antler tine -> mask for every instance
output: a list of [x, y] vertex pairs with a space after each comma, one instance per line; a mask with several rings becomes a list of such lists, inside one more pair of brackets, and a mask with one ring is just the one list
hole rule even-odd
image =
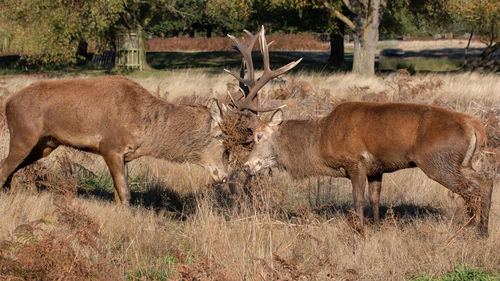
[[273, 43], [271, 42], [268, 46], [265, 36], [265, 31], [264, 26], [262, 26], [260, 35], [262, 35], [259, 37], [260, 47], [261, 53], [263, 58], [264, 72], [268, 72], [272, 70], [270, 70], [269, 53], [269, 46]]
[[[236, 47], [243, 56], [244, 64], [245, 62], [248, 72], [248, 79], [244, 79], [244, 78], [235, 73], [231, 73], [230, 71], [226, 70], [226, 72], [230, 73], [238, 80], [246, 85], [250, 88], [252, 88], [255, 82], [254, 75], [254, 70], [252, 58], [251, 54], [254, 46], [256, 42], [259, 37], [260, 33], [254, 35], [247, 30], [243, 30], [250, 38], [250, 42], [248, 46], [247, 46], [242, 42], [235, 37], [229, 34], [227, 35], [236, 45]], [[241, 77], [241, 79], [237, 77]]]
[[[232, 102], [239, 111], [247, 110], [255, 113], [260, 112], [272, 111], [284, 107], [284, 106], [268, 108], [256, 108], [253, 104], [259, 90], [272, 79], [282, 74], [296, 66], [302, 59], [289, 63], [275, 70], [271, 70], [269, 56], [269, 47], [274, 42], [267, 43], [265, 36], [265, 29], [263, 25], [260, 31], [254, 35], [247, 30], [243, 30], [250, 38], [250, 44], [248, 47], [232, 35], [228, 35], [235, 43], [237, 48], [243, 56], [242, 73], [245, 65], [248, 72], [248, 78], [245, 79], [244, 75], [225, 69], [223, 69], [237, 79], [240, 83], [240, 89], [243, 91], [241, 84], [246, 85], [248, 92], [243, 102], [241, 104], [239, 100], [232, 99]], [[254, 77], [254, 70], [252, 58], [252, 49], [258, 38], [259, 40], [260, 49], [263, 58], [264, 72], [261, 77], [256, 80]]]
[[224, 71], [230, 74], [236, 79], [240, 82], [246, 85], [248, 85], [249, 82], [250, 84], [249, 80], [242, 77], [237, 73], [229, 70], [228, 69], [224, 69]]
[[[253, 112], [268, 112], [273, 111], [284, 108], [288, 105], [285, 104], [283, 105], [282, 105], [274, 107], [264, 107], [266, 108], [259, 107], [257, 108], [249, 106], [243, 108]], [[237, 108], [240, 110], [243, 110], [239, 108]]]
[[286, 64], [288, 65], [283, 66], [276, 70], [270, 70], [269, 50], [269, 46], [274, 42], [267, 43], [265, 37], [265, 33], [264, 26], [262, 26], [260, 37], [259, 42], [260, 40], [260, 47], [263, 59], [264, 68], [264, 72], [260, 78], [256, 81], [255, 85], [251, 88], [246, 100], [245, 101], [245, 107], [248, 108], [248, 104], [254, 99], [260, 89], [265, 85], [272, 79], [286, 72], [294, 67], [301, 62], [302, 58], [301, 58], [296, 61]]

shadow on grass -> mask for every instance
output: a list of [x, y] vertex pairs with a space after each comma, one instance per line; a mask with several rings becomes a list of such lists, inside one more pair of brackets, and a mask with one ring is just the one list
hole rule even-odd
[[[224, 185], [216, 185], [208, 186], [201, 190], [209, 190], [206, 192], [202, 191], [198, 192], [191, 192], [183, 194], [173, 189], [161, 181], [144, 183], [140, 190], [131, 190], [131, 196], [130, 205], [134, 206], [138, 206], [157, 211], [164, 211], [170, 213], [175, 219], [184, 220], [189, 216], [195, 213], [198, 203], [202, 200], [209, 198], [213, 201], [215, 207], [223, 210], [235, 205], [236, 199]], [[96, 187], [92, 188], [78, 188], [78, 196], [85, 198], [92, 198], [105, 201], [114, 201], [114, 192], [108, 187]]]
[[[390, 207], [382, 205], [380, 207], [380, 219], [383, 220], [387, 218], [391, 218], [392, 216], [399, 221], [411, 221], [415, 219], [421, 219], [438, 217], [444, 214], [442, 210], [429, 206], [420, 206], [412, 204], [406, 204], [404, 203], [400, 205]], [[328, 219], [339, 215], [350, 216], [354, 210], [354, 206], [348, 203], [338, 204], [334, 203], [314, 210], [315, 213], [325, 216]], [[371, 208], [368, 206], [364, 206], [364, 214], [366, 218], [373, 219], [373, 214]]]
[[[241, 55], [234, 51], [215, 51], [213, 52], [151, 52], [147, 54], [147, 61], [149, 66], [158, 70], [166, 70], [188, 68], [208, 68], [209, 72], [216, 74], [221, 73], [223, 68], [239, 68], [241, 63]], [[342, 66], [333, 66], [327, 63], [329, 54], [326, 52], [278, 51], [270, 51], [270, 58], [271, 68], [276, 68], [284, 65], [290, 62], [303, 58], [302, 62], [291, 71], [310, 71], [314, 72], [323, 71], [345, 71], [352, 68], [352, 54], [347, 53], [345, 57], [346, 63]], [[260, 52], [252, 52], [255, 69], [262, 69], [262, 56]]]
[[[462, 68], [464, 60], [464, 50], [459, 48], [446, 48], [417, 51], [405, 51], [401, 49], [384, 49], [377, 58], [376, 65], [376, 72], [391, 72], [404, 67], [412, 72], [455, 72]], [[241, 54], [235, 51], [230, 51], [174, 52], [147, 52], [146, 57], [147, 63], [152, 70], [203, 69], [204, 72], [211, 74], [222, 74], [224, 68], [240, 68]], [[270, 67], [274, 69], [301, 58], [304, 60], [290, 72], [310, 72], [314, 73], [323, 72], [349, 71], [352, 69], [353, 57], [352, 52], [346, 52], [344, 56], [345, 61], [344, 65], [333, 65], [328, 63], [329, 51], [270, 51]], [[83, 73], [108, 74], [127, 74], [128, 72], [115, 68], [111, 69], [95, 68], [90, 65], [45, 65], [41, 66], [35, 65], [29, 65], [22, 61], [18, 55], [5, 55], [0, 57], [0, 75], [11, 74], [33, 74], [42, 73], [52, 76], [69, 76]], [[253, 57], [255, 69], [262, 70], [262, 56], [260, 51], [253, 51]], [[471, 48], [469, 52], [469, 58], [476, 57], [481, 53], [482, 48]]]
[[[157, 211], [164, 211], [172, 214], [173, 218], [180, 220], [184, 220], [191, 215], [195, 214], [200, 203], [205, 200], [209, 201], [213, 209], [223, 214], [228, 211], [237, 210], [244, 205], [248, 211], [248, 207], [252, 206], [252, 200], [260, 200], [249, 194], [245, 194], [232, 190], [226, 186], [221, 184], [216, 184], [203, 188], [198, 192], [180, 193], [162, 182], [161, 181], [142, 183], [140, 190], [131, 190], [131, 206], [138, 206]], [[411, 221], [417, 219], [434, 218], [444, 215], [443, 211], [430, 206], [420, 206], [412, 204], [402, 204], [390, 207], [384, 205], [380, 206], [380, 216], [381, 220], [393, 217], [399, 221]], [[346, 202], [333, 202], [317, 208], [312, 208], [312, 213], [322, 216], [327, 219], [333, 218], [339, 216], [351, 216], [353, 209], [352, 203]], [[114, 197], [113, 190], [108, 187], [96, 187], [92, 188], [79, 188], [78, 195], [85, 198], [93, 198], [106, 201], [114, 201]], [[302, 213], [298, 213], [293, 210], [283, 210], [280, 205], [274, 207], [278, 219], [288, 220], [294, 218], [309, 216], [311, 212]], [[373, 218], [372, 210], [369, 206], [365, 206], [364, 211], [365, 217], [369, 219]]]
[[[241, 54], [235, 51], [212, 51], [210, 52], [148, 52], [146, 55], [147, 64], [154, 70], [198, 69], [202, 69], [209, 74], [218, 74], [223, 73], [223, 68], [239, 68], [241, 63]], [[92, 73], [96, 75], [109, 74], [127, 74], [127, 71], [122, 71], [116, 68], [111, 69], [107, 69], [100, 67], [96, 68], [89, 64], [85, 65], [31, 65], [22, 60], [19, 55], [0, 55], [0, 75], [17, 75], [22, 74], [27, 75], [43, 73], [52, 77]], [[329, 52], [320, 51], [270, 51], [270, 58], [271, 68], [276, 68], [298, 59], [303, 58], [302, 62], [291, 71], [294, 72], [301, 71], [316, 72], [349, 71], [352, 67], [352, 53], [345, 53], [345, 65], [338, 66], [334, 66], [328, 63]], [[254, 64], [256, 69], [262, 69], [262, 56], [260, 51], [255, 51], [253, 55]]]
[[[465, 59], [465, 48], [448, 48], [432, 49], [428, 49], [417, 51], [410, 50], [406, 51], [402, 49], [387, 48], [381, 51], [381, 56], [396, 58], [437, 58], [460, 59]], [[468, 53], [469, 58], [476, 57], [480, 55], [484, 50], [484, 48], [469, 48]]]

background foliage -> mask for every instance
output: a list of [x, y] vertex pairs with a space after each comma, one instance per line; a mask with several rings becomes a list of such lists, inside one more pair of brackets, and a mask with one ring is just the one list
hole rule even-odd
[[[245, 28], [255, 32], [261, 25], [265, 25], [269, 33], [294, 33], [311, 32], [329, 34], [339, 34], [343, 36], [352, 32], [340, 25], [331, 9], [326, 8], [325, 2], [348, 17], [352, 17], [345, 4], [355, 1], [341, 0], [194, 0], [99, 0], [95, 1], [81, 0], [0, 0], [0, 52], [7, 51], [21, 53], [28, 62], [35, 64], [55, 63], [60, 64], [74, 63], [82, 58], [81, 48], [88, 46], [109, 46], [114, 44], [117, 31], [124, 30], [133, 31], [140, 27], [147, 31], [150, 37], [168, 37], [186, 35], [193, 36], [223, 36], [228, 33], [239, 34]], [[380, 39], [431, 36], [444, 33], [458, 35], [473, 33], [479, 35], [491, 47], [498, 40], [500, 11], [496, 0], [395, 0], [386, 2], [380, 27]]]

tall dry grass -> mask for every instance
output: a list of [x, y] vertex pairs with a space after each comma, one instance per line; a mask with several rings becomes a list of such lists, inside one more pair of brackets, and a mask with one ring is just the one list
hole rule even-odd
[[[163, 202], [157, 207], [138, 202], [130, 208], [117, 207], [113, 202], [97, 197], [79, 197], [68, 199], [74, 208], [88, 217], [98, 226], [95, 236], [106, 263], [102, 267], [111, 266], [121, 277], [125, 276], [131, 280], [163, 280], [170, 278], [181, 280], [400, 280], [423, 274], [438, 275], [450, 271], [459, 264], [498, 273], [500, 261], [500, 183], [497, 178], [494, 186], [488, 238], [480, 238], [472, 227], [463, 227], [467, 221], [460, 213], [461, 200], [448, 195], [448, 191], [415, 168], [384, 175], [381, 202], [384, 220], [380, 227], [369, 225], [364, 236], [353, 229], [351, 185], [347, 179], [316, 178], [294, 181], [285, 172], [273, 171], [273, 177], [261, 179], [250, 191], [231, 194], [226, 186], [209, 186], [209, 176], [199, 166], [174, 164], [148, 157], [129, 163], [129, 177], [139, 176], [146, 183], [139, 187], [141, 192], [150, 189]], [[499, 117], [500, 85], [497, 75], [457, 74], [409, 77], [402, 74], [368, 78], [349, 74], [301, 74], [284, 76], [285, 82], [266, 86], [261, 95], [266, 103], [288, 103], [286, 114], [288, 118], [310, 118], [326, 114], [336, 103], [346, 100], [406, 101], [437, 104], [480, 117], [486, 123], [487, 111]], [[39, 192], [28, 188], [29, 180], [18, 180], [14, 192], [0, 194], [0, 241], [15, 241], [16, 229], [21, 225], [40, 220], [47, 230], [70, 235], [73, 228], [62, 223], [50, 223], [61, 220], [54, 192]], [[148, 89], [171, 101], [197, 100], [201, 102], [208, 97], [225, 98], [228, 83], [235, 83], [226, 75], [195, 74], [187, 72], [169, 72], [157, 78], [133, 78]], [[46, 171], [61, 174], [62, 165], [49, 164], [58, 161], [65, 156], [97, 174], [107, 174], [107, 168], [99, 157], [67, 149], [62, 149], [41, 162]], [[6, 91], [13, 92], [40, 78], [14, 78], [2, 78]], [[498, 174], [498, 158], [491, 161], [484, 155], [475, 161], [474, 166]], [[3, 130], [0, 143], [1, 155], [6, 156], [9, 134]], [[2, 253], [4, 257], [15, 259], [14, 252]], [[83, 258], [90, 257], [77, 252], [71, 255]], [[172, 204], [181, 204], [180, 208], [168, 208]], [[194, 94], [201, 97], [188, 98]], [[74, 179], [67, 177], [67, 183]]]

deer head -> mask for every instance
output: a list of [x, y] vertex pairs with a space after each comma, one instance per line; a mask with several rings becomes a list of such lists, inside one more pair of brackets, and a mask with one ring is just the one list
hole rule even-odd
[[280, 126], [283, 121], [283, 114], [280, 108], [274, 112], [269, 121], [264, 123], [254, 131], [254, 144], [253, 149], [248, 158], [244, 166], [245, 172], [250, 175], [254, 175], [263, 168], [270, 168], [278, 166], [278, 155], [277, 142], [274, 134], [279, 130]]

